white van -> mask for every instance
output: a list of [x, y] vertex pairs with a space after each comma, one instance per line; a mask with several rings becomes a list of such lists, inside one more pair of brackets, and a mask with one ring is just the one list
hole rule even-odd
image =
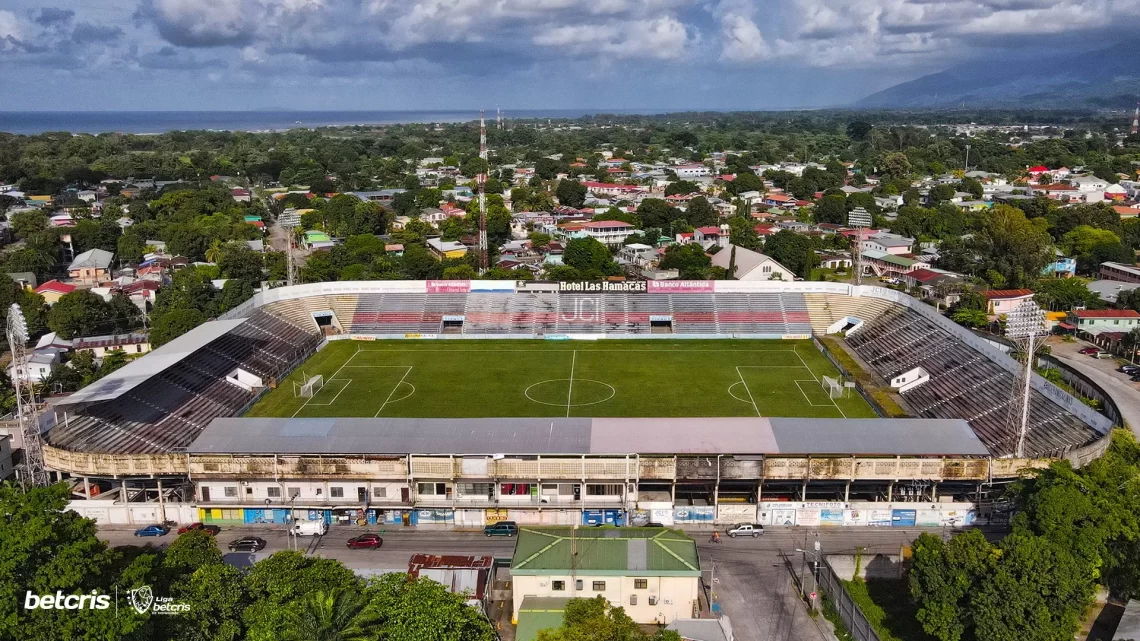
[[323, 521], [299, 521], [291, 528], [290, 533], [295, 536], [323, 536], [327, 531], [327, 524]]

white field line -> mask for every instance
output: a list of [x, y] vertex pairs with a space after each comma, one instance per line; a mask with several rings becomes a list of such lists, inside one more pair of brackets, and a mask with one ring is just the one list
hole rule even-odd
[[744, 387], [748, 393], [749, 398], [758, 416], [762, 416], [761, 412], [760, 412], [749, 387], [746, 382], [743, 378], [740, 366], [736, 366], [736, 370], [741, 383]]
[[414, 366], [404, 366], [406, 369], [405, 373], [393, 388], [384, 403], [374, 416], [374, 418], [379, 416], [379, 415], [390, 401], [398, 388], [403, 383], [407, 376], [412, 370]]
[[[822, 384], [818, 378], [803, 359], [793, 347], [793, 350], [812, 376], [815, 381], [822, 388]], [[827, 395], [830, 402], [839, 412], [843, 418], [847, 418], [845, 414], [835, 401], [831, 397], [829, 392]]]
[[338, 379], [330, 379], [326, 383], [326, 385], [333, 383], [335, 381], [344, 381], [344, 384], [333, 398], [328, 403], [316, 403], [310, 402], [309, 406], [330, 406], [334, 404], [339, 396], [351, 383], [353, 379], [347, 378], [340, 378]]
[[[360, 351], [359, 347], [329, 378], [330, 381], [338, 375], [348, 363], [352, 361]], [[306, 407], [315, 395], [305, 401], [302, 405], [291, 417], [295, 417]]]
[[572, 392], [576, 362], [576, 356], [577, 350], [574, 350], [572, 354], [572, 364], [568, 388], [568, 395], [566, 407], [566, 416], [569, 417], [572, 406]]

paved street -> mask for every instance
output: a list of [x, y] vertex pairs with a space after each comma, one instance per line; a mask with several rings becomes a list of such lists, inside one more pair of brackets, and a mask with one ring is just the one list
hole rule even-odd
[[[697, 540], [705, 580], [712, 585], [716, 600], [730, 619], [737, 638], [752, 641], [825, 641], [822, 619], [812, 619], [798, 601], [784, 557], [790, 559], [795, 572], [801, 567], [801, 558], [795, 548], [812, 549], [816, 532], [797, 528], [770, 528], [759, 538], [722, 539], [717, 545], [709, 542], [710, 530], [695, 530], [688, 533]], [[345, 527], [335, 527], [321, 539], [303, 537], [298, 540], [306, 552], [340, 560], [352, 569], [363, 572], [405, 571], [412, 553], [509, 556], [513, 553], [514, 539], [488, 538], [477, 532]], [[895, 554], [923, 531], [942, 533], [941, 529], [898, 529], [837, 528], [818, 531], [823, 554], [854, 553], [860, 546], [867, 553]], [[216, 539], [222, 547], [241, 536], [252, 535], [267, 539], [268, 546], [256, 558], [289, 548], [290, 540], [284, 528], [249, 527], [224, 527]], [[176, 536], [147, 539], [133, 537], [133, 528], [100, 528], [99, 536], [113, 545], [169, 544]], [[384, 544], [380, 550], [350, 550], [345, 547], [346, 540], [365, 531], [382, 533]], [[249, 555], [242, 554], [226, 558], [241, 565], [249, 561]]]
[[1080, 349], [1094, 345], [1082, 341], [1068, 342], [1053, 340], [1049, 342], [1052, 355], [1086, 376], [1107, 392], [1114, 400], [1124, 420], [1134, 433], [1140, 436], [1140, 384], [1133, 383], [1128, 376], [1116, 371], [1117, 366], [1115, 358], [1099, 359], [1077, 353]]

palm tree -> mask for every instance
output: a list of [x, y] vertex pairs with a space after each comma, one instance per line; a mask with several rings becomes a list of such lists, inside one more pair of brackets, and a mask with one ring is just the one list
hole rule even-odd
[[223, 243], [218, 239], [214, 239], [209, 247], [205, 252], [205, 257], [207, 262], [216, 263], [219, 261], [223, 253], [224, 249]]
[[1135, 363], [1135, 358], [1137, 350], [1140, 349], [1140, 328], [1134, 328], [1122, 338], [1121, 342], [1122, 346], [1127, 350], [1130, 362]]
[[281, 638], [290, 641], [364, 641], [376, 638], [379, 625], [378, 617], [367, 608], [367, 599], [358, 591], [350, 591], [338, 588], [328, 592], [320, 591], [310, 593], [285, 611], [281, 631]]

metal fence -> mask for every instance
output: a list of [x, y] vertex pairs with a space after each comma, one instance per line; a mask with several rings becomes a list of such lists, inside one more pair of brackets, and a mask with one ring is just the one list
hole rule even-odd
[[859, 641], [880, 641], [880, 638], [835, 573], [825, 558], [819, 563], [818, 572], [818, 586], [831, 601], [836, 609], [840, 619], [850, 634]]

